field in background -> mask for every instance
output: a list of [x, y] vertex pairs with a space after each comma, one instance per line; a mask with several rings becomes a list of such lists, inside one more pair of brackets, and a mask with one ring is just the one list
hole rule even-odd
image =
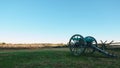
[[21, 48], [19, 49], [24, 48], [44, 48], [57, 47], [66, 47], [68, 45], [64, 44], [61, 43], [59, 44], [45, 43], [41, 43], [27, 44], [11, 44], [1, 43], [0, 46], [0, 48], [19, 48], [17, 49]]
[[[10, 44], [6, 43], [0, 43], [0, 48], [9, 48], [7, 49], [11, 48], [18, 49], [23, 49], [36, 48], [52, 48], [50, 47], [55, 48], [69, 47], [67, 46], [69, 45], [61, 43], [57, 44], [49, 43], [41, 43], [27, 44], [12, 44], [8, 43]], [[119, 43], [118, 45], [114, 44], [110, 45], [105, 45], [109, 48], [120, 48], [120, 47]], [[97, 44], [101, 47], [103, 45], [101, 44]]]

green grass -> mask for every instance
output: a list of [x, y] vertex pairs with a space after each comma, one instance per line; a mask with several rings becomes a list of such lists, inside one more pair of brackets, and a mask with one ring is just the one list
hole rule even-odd
[[[102, 55], [97, 52], [91, 55], [89, 54], [90, 55], [85, 54], [81, 56], [75, 56], [71, 55], [68, 49], [62, 48], [49, 48], [45, 49], [31, 49], [25, 50], [27, 49], [23, 50], [0, 50], [0, 68], [120, 68], [120, 59], [118, 58], [109, 58], [103, 56], [105, 55]], [[119, 56], [120, 54], [120, 50], [117, 50], [116, 52]]]

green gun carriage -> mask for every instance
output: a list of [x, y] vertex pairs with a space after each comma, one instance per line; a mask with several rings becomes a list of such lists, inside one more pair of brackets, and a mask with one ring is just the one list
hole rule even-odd
[[95, 38], [91, 36], [88, 36], [84, 38], [82, 35], [76, 34], [74, 35], [70, 38], [68, 45], [71, 53], [72, 54], [76, 56], [79, 56], [83, 54], [84, 53], [90, 53], [91, 54], [95, 52], [96, 51], [97, 51], [109, 57], [117, 57], [117, 56], [106, 51], [105, 50], [104, 48], [99, 48], [97, 42]]

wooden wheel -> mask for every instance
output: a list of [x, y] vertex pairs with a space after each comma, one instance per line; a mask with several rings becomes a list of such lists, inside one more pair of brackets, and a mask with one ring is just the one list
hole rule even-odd
[[83, 53], [85, 49], [84, 44], [85, 46], [85, 42], [83, 36], [79, 35], [80, 34], [76, 34], [74, 35], [70, 38], [69, 42], [68, 46], [69, 44], [69, 48], [72, 54], [77, 56], [82, 54]]
[[91, 47], [93, 46], [97, 47], [97, 42], [95, 38], [90, 36], [86, 36], [88, 37], [85, 37], [86, 44], [85, 53], [94, 53], [95, 51], [95, 49]]

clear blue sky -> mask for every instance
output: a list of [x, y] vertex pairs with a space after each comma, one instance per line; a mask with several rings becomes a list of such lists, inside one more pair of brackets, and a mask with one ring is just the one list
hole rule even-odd
[[68, 42], [70, 37], [74, 34], [80, 34], [84, 36], [84, 37], [90, 35], [90, 36], [94, 36], [97, 40], [97, 41], [102, 40], [111, 40], [120, 41], [120, 30], [119, 32], [120, 26], [120, 0], [0, 0], [0, 42], [17, 43], [46, 43], [44, 42], [53, 43], [66, 43]]

